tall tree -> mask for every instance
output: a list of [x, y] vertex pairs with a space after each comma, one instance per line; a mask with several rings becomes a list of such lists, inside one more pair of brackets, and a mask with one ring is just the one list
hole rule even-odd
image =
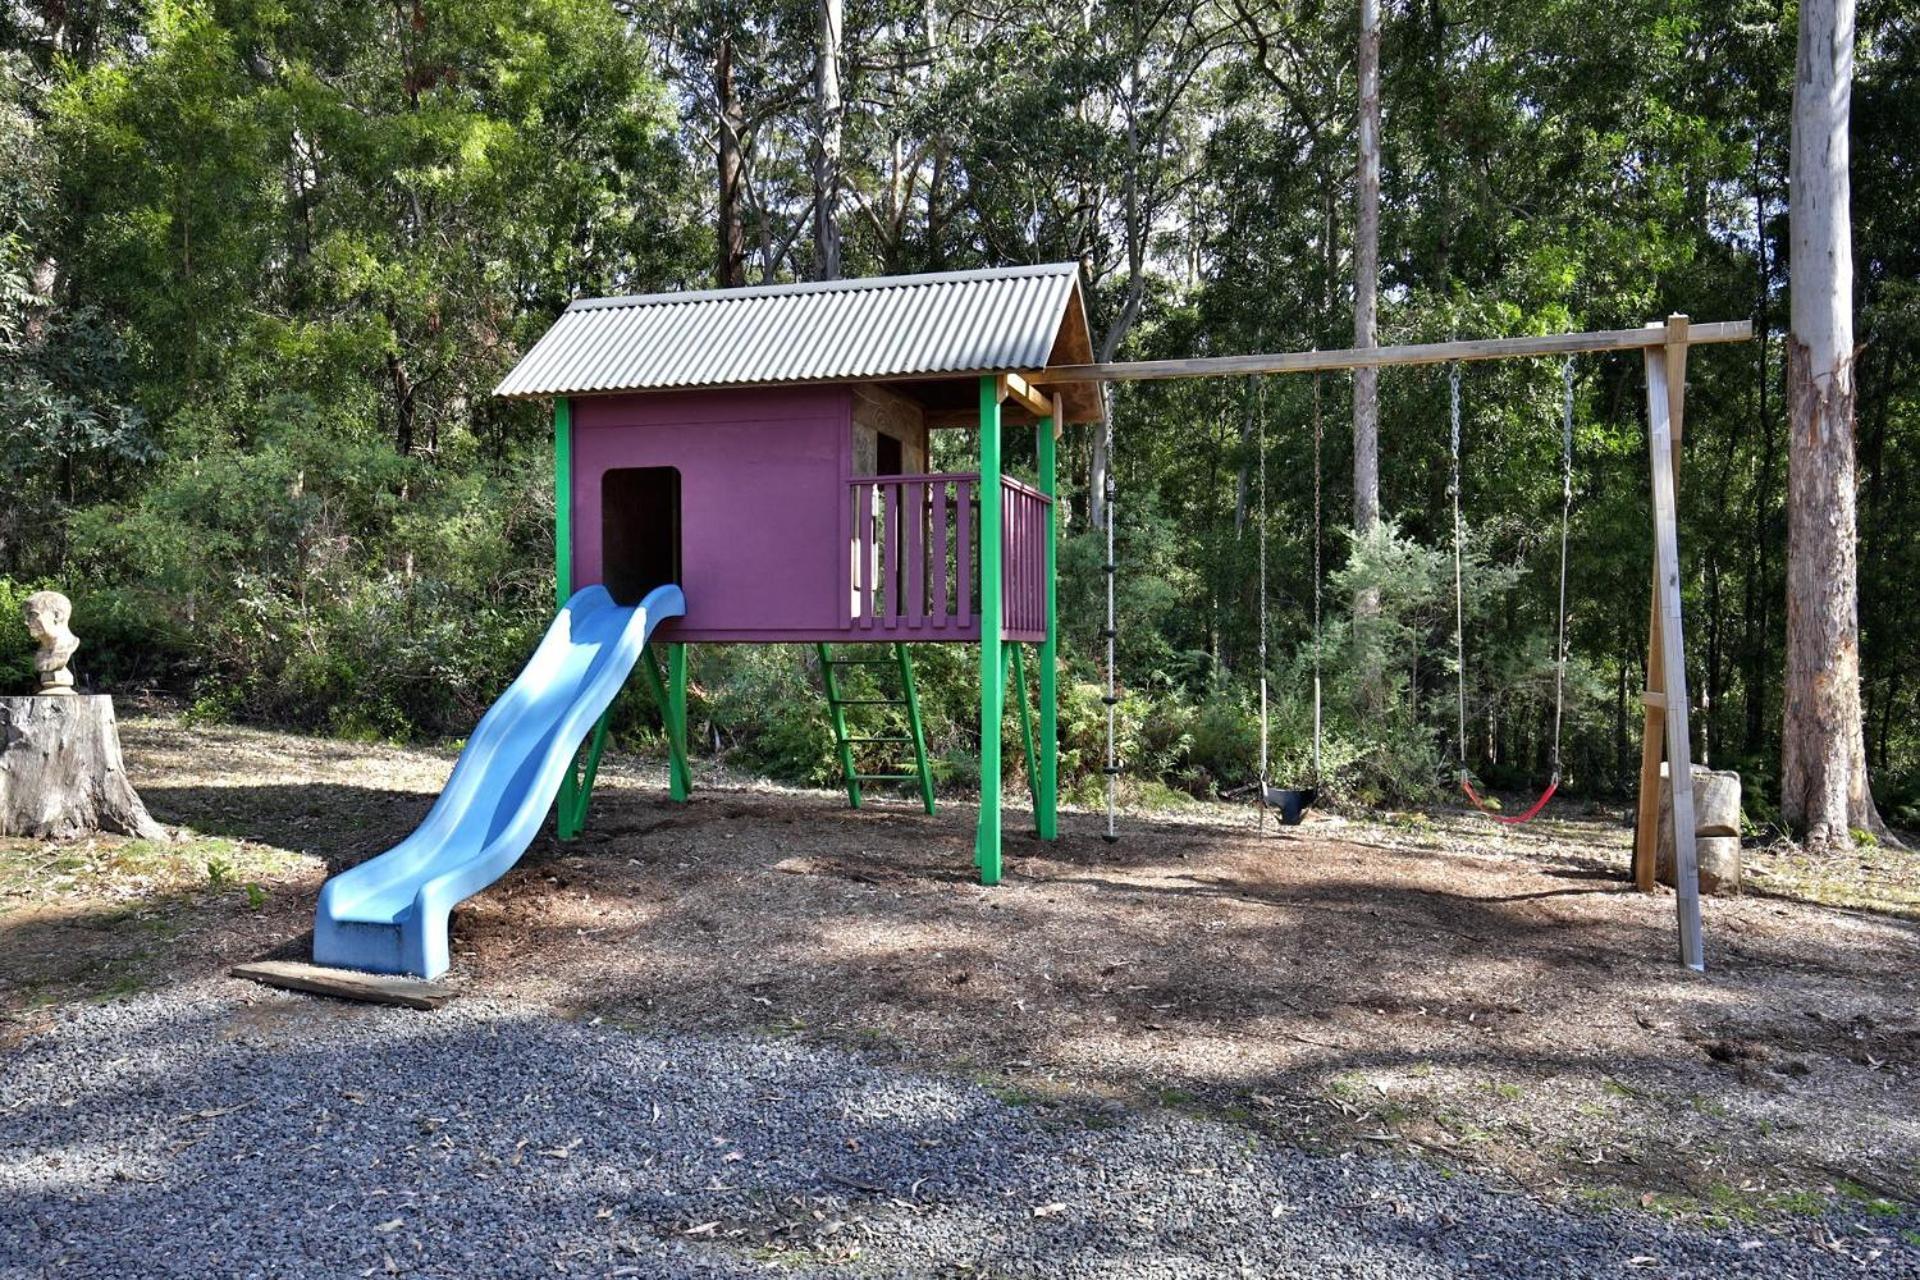
[[[1381, 109], [1380, 82], [1380, 0], [1361, 0], [1358, 58], [1358, 99], [1354, 311], [1354, 347], [1369, 348], [1377, 345], [1377, 299], [1379, 260]], [[1364, 367], [1354, 371], [1353, 418], [1354, 444], [1353, 469], [1355, 531], [1363, 536], [1371, 532], [1379, 522], [1378, 370]]]
[[742, 113], [735, 87], [733, 63], [734, 43], [730, 32], [721, 35], [714, 63], [714, 80], [717, 103], [717, 143], [718, 185], [716, 215], [717, 257], [716, 283], [724, 289], [745, 285], [746, 242], [741, 213], [743, 170], [741, 139], [743, 128]]
[[[1360, 0], [1355, 243], [1354, 254], [1354, 347], [1367, 349], [1377, 345], [1381, 139], [1380, 53], [1380, 0]], [[1374, 534], [1380, 522], [1378, 369], [1360, 368], [1353, 372], [1353, 512], [1355, 534], [1363, 540]], [[1379, 592], [1365, 587], [1355, 594], [1355, 620], [1367, 619], [1379, 612]], [[1379, 682], [1370, 675], [1361, 684], [1369, 703], [1377, 697]]]
[[843, 0], [819, 0], [819, 45], [816, 58], [815, 83], [818, 133], [814, 161], [814, 205], [815, 275], [817, 279], [837, 279], [841, 273], [841, 239], [837, 215], [841, 163], [843, 106], [840, 85], [840, 66], [843, 35]]
[[1814, 847], [1848, 847], [1852, 828], [1881, 829], [1868, 786], [1860, 686], [1855, 483], [1855, 368], [1848, 138], [1854, 53], [1854, 0], [1802, 0], [1790, 150], [1791, 320], [1786, 352], [1790, 422], [1788, 520], [1786, 672], [1781, 794], [1783, 816]]

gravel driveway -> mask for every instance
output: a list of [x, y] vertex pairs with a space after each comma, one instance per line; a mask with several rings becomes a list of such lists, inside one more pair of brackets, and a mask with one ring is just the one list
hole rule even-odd
[[0, 1277], [613, 1276], [660, 1277], [808, 1276], [1393, 1277], [1465, 1276], [1920, 1276], [1915, 1219], [1798, 1220], [1789, 1231], [1698, 1232], [1653, 1219], [1554, 1209], [1415, 1162], [1317, 1157], [1261, 1142], [1244, 1129], [1172, 1115], [1023, 1106], [967, 1084], [877, 1067], [847, 1055], [775, 1039], [662, 1037], [565, 1021], [511, 1005], [463, 999], [434, 1014], [344, 1006], [219, 979], [107, 1004], [66, 1007], [0, 1061]]

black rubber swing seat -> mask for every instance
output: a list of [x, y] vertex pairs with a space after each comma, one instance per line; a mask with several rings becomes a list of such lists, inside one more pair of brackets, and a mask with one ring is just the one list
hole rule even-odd
[[1316, 789], [1283, 788], [1268, 786], [1264, 790], [1264, 801], [1267, 808], [1277, 812], [1283, 825], [1290, 826], [1298, 825], [1303, 819], [1305, 812], [1317, 802], [1318, 794]]

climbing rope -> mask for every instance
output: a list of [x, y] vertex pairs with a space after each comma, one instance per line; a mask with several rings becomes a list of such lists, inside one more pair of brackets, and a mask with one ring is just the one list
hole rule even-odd
[[1105, 768], [1107, 829], [1103, 837], [1107, 843], [1116, 843], [1117, 780], [1121, 770], [1117, 756], [1117, 691], [1116, 658], [1117, 623], [1115, 586], [1118, 565], [1115, 556], [1116, 496], [1113, 409], [1110, 401], [1106, 408], [1104, 428], [1106, 467], [1103, 483], [1103, 495], [1105, 500], [1106, 550], [1105, 562], [1107, 617], [1103, 634], [1106, 645], [1106, 691], [1103, 698], [1107, 721], [1107, 756]]
[[1491, 812], [1473, 788], [1467, 762], [1467, 694], [1464, 656], [1463, 555], [1464, 530], [1461, 490], [1461, 367], [1457, 362], [1450, 371], [1450, 484], [1454, 526], [1454, 588], [1456, 611], [1457, 739], [1458, 783], [1470, 803], [1493, 820], [1510, 825], [1523, 824], [1539, 814], [1556, 792], [1561, 778], [1561, 742], [1564, 706], [1564, 680], [1567, 657], [1567, 615], [1568, 551], [1571, 507], [1574, 404], [1574, 369], [1571, 355], [1562, 362], [1562, 514], [1560, 544], [1553, 723], [1550, 753], [1550, 779], [1544, 791], [1530, 807], [1516, 816]]

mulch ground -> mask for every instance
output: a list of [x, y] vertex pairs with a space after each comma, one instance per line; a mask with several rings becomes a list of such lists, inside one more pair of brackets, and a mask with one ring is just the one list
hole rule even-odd
[[[1678, 966], [1672, 896], [1634, 893], [1624, 880], [1629, 836], [1619, 815], [1557, 808], [1529, 827], [1505, 830], [1456, 813], [1358, 818], [1321, 814], [1282, 834], [1256, 835], [1251, 811], [1218, 806], [1128, 819], [1119, 844], [1104, 843], [1098, 815], [1069, 813], [1055, 845], [1024, 837], [1009, 814], [1007, 882], [983, 889], [971, 877], [972, 807], [953, 802], [931, 817], [896, 802], [849, 812], [842, 796], [706, 776], [688, 804], [668, 802], [659, 768], [618, 758], [605, 765], [587, 833], [567, 846], [543, 838], [511, 875], [455, 913], [453, 983], [607, 1022], [820, 1038], [884, 1060], [974, 1075], [1012, 1101], [1173, 1107], [1255, 1127], [1310, 1147], [1392, 1150], [1503, 1176], [1540, 1195], [1738, 1220], [1812, 1210], [1835, 1197], [1912, 1204], [1920, 1190], [1920, 857], [1878, 849], [1843, 867], [1750, 850], [1756, 892], [1706, 903], [1709, 972], [1695, 976]], [[424, 814], [452, 756], [183, 724], [160, 716], [123, 725], [131, 769], [156, 816], [195, 834], [176, 846], [0, 844], [0, 1037], [28, 1035], [56, 1001], [168, 982], [247, 958], [305, 955], [314, 897], [326, 875], [393, 844]]]

